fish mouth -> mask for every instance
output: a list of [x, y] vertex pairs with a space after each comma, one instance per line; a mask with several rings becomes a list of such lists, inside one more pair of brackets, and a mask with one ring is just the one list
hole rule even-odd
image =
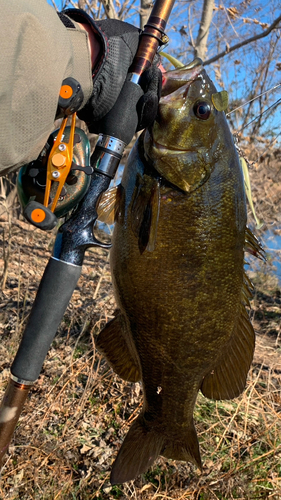
[[174, 70], [168, 71], [162, 75], [162, 84], [161, 99], [171, 95], [174, 92], [182, 87], [190, 85], [199, 75], [203, 68], [203, 64], [201, 59], [197, 58], [192, 61], [192, 62], [181, 68], [178, 68]]
[[177, 146], [174, 147], [170, 146], [168, 147], [158, 142], [153, 139], [152, 142], [152, 148], [157, 150], [160, 151], [168, 153], [170, 152], [179, 154], [190, 153], [188, 152], [192, 153], [196, 152], [196, 150], [186, 149], [181, 148]]

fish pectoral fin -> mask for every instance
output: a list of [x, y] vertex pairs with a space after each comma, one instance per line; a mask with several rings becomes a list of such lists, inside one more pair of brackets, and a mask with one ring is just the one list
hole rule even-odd
[[160, 453], [161, 449], [163, 446], [163, 436], [152, 430], [147, 430], [144, 424], [142, 413], [133, 423], [119, 451], [116, 459], [113, 465], [110, 478], [111, 484], [120, 484], [134, 479], [139, 475], [145, 472], [153, 463]]
[[145, 250], [149, 251], [153, 251], [155, 248], [160, 206], [160, 185], [158, 181], [146, 175], [142, 176], [138, 175], [136, 189], [132, 206], [132, 230], [138, 241], [139, 249], [142, 254]]
[[147, 245], [146, 250], [151, 252], [154, 251], [156, 243], [157, 231], [159, 218], [160, 208], [160, 186], [159, 182], [158, 182], [154, 184], [154, 185], [150, 201], [151, 211], [151, 216], [149, 236], [148, 244]]
[[253, 357], [255, 342], [255, 334], [244, 305], [240, 305], [240, 313], [233, 335], [225, 349], [223, 358], [219, 364], [209, 373], [205, 377], [202, 383], [201, 388], [202, 393], [208, 398], [217, 400], [232, 399], [240, 395], [245, 388], [247, 376]]
[[121, 314], [120, 314], [109, 322], [100, 333], [96, 341], [96, 346], [98, 350], [106, 359], [108, 363], [116, 373], [118, 375], [124, 380], [132, 382], [136, 382], [140, 380], [140, 371], [130, 351], [123, 334], [124, 326], [124, 322]]
[[120, 212], [123, 198], [122, 193], [123, 195], [123, 188], [121, 184], [113, 187], [104, 192], [101, 196], [98, 203], [97, 208], [98, 220], [101, 222], [106, 223], [110, 225], [114, 223]]
[[202, 464], [201, 459], [198, 439], [195, 427], [193, 421], [184, 433], [180, 436], [180, 440], [171, 439], [169, 440], [165, 440], [164, 445], [162, 449], [160, 454], [165, 457], [170, 459], [191, 462], [197, 466], [198, 468], [202, 470]]

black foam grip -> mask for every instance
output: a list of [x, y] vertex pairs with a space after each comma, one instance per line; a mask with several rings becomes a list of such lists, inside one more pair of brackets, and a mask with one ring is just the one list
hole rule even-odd
[[81, 273], [82, 267], [67, 263], [54, 258], [50, 258], [41, 281], [28, 321], [21, 343], [11, 368], [12, 374], [17, 377], [29, 381], [35, 381], [39, 375], [45, 358], [58, 328]]

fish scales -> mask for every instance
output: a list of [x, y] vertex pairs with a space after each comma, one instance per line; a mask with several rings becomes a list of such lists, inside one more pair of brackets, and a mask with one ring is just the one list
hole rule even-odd
[[[199, 446], [193, 419], [194, 407], [199, 389], [207, 396], [217, 399], [233, 398], [242, 392], [254, 351], [254, 333], [242, 300], [243, 293], [247, 295], [243, 265], [246, 228], [246, 206], [243, 177], [237, 153], [223, 112], [216, 108], [217, 91], [200, 64], [196, 59], [192, 66], [168, 73], [169, 94], [160, 99], [158, 118], [151, 130], [145, 131], [134, 146], [125, 169], [120, 187], [111, 255], [112, 278], [119, 314], [98, 336], [97, 346], [117, 373], [126, 380], [141, 380], [144, 394], [143, 409], [126, 436], [113, 467], [110, 481], [114, 484], [130, 480], [146, 470], [160, 454], [168, 458], [191, 461], [201, 468]], [[255, 249], [259, 253], [260, 247], [254, 242]], [[173, 78], [177, 83], [173, 91]]]

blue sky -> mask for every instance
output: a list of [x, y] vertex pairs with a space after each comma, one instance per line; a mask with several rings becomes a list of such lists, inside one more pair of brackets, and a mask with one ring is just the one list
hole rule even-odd
[[[222, 85], [229, 93], [230, 102], [242, 99], [243, 102], [247, 101], [252, 92], [260, 93], [260, 86], [252, 89], [252, 83], [257, 80], [266, 56], [270, 58], [269, 76], [265, 87], [261, 90], [267, 90], [281, 81], [281, 71], [276, 70], [278, 62], [281, 69], [281, 38], [271, 60], [270, 55], [269, 36], [258, 43], [251, 44], [222, 59], [215, 65], [205, 67], [208, 73], [217, 85]], [[260, 23], [271, 23], [280, 13], [281, 0], [249, 0], [238, 3], [237, 8], [233, 6], [232, 0], [224, 0], [224, 2], [216, 2], [208, 43], [208, 59], [222, 50], [228, 45], [232, 46], [251, 36], [255, 33], [261, 33], [263, 28]], [[194, 41], [197, 36], [203, 0], [177, 0], [168, 24], [167, 33], [170, 37], [170, 43], [166, 51], [177, 56], [181, 54], [180, 58], [183, 63], [190, 62], [193, 58], [193, 50], [190, 42], [192, 36]], [[279, 108], [273, 117], [265, 116], [264, 121], [268, 126], [270, 121], [279, 130]], [[280, 88], [268, 95], [268, 106], [280, 97]], [[62, 9], [65, 0], [55, 0], [58, 9]], [[129, 16], [128, 21], [138, 25], [138, 17]], [[186, 32], [186, 36], [180, 36], [180, 27]], [[252, 111], [258, 113], [258, 100]], [[237, 10], [237, 16], [230, 14], [231, 9]], [[135, 7], [139, 4], [139, 0], [135, 0]], [[53, 5], [51, 0], [47, 0], [49, 4]], [[131, 13], [136, 12], [132, 8]], [[273, 135], [277, 132], [275, 128]], [[245, 133], [249, 133], [249, 128]]]
[[[55, 2], [59, 10], [60, 9], [61, 11], [63, 2], [62, 0], [55, 0]], [[53, 6], [53, 5], [51, 1], [52, 0], [47, 0], [48, 3]]]

